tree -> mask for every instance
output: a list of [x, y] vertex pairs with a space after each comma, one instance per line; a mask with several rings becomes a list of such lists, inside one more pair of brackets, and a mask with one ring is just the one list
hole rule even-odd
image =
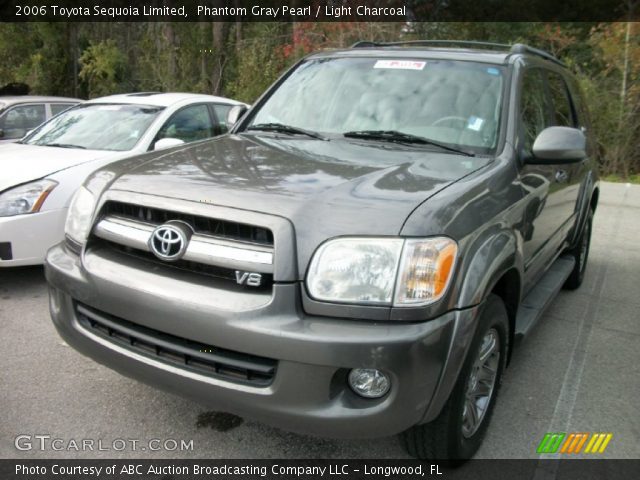
[[85, 49], [80, 58], [80, 62], [81, 68], [79, 74], [79, 78], [86, 83], [87, 89], [90, 97], [102, 96], [127, 91], [128, 89], [125, 81], [127, 64], [126, 57], [117, 46], [114, 40], [108, 40], [91, 45]]
[[636, 23], [619, 22], [600, 25], [591, 32], [590, 43], [593, 49], [593, 60], [599, 66], [590, 76], [583, 76], [582, 83], [589, 92], [589, 98], [596, 108], [594, 119], [597, 137], [603, 146], [604, 154], [602, 169], [605, 175], [616, 174], [626, 178], [640, 172], [640, 143], [637, 139], [640, 134], [640, 32]]

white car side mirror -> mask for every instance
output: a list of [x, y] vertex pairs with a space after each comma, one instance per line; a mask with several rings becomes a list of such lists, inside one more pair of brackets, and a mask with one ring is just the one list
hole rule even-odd
[[154, 144], [154, 150], [160, 150], [180, 145], [185, 143], [183, 140], [175, 138], [163, 138], [159, 140]]

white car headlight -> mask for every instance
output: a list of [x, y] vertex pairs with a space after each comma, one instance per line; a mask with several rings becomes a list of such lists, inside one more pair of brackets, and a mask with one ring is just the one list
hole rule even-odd
[[92, 216], [95, 206], [95, 197], [89, 190], [81, 186], [75, 194], [71, 202], [68, 212], [65, 225], [65, 234], [79, 244], [84, 244], [91, 228], [91, 222]]
[[43, 179], [13, 188], [0, 194], [0, 217], [11, 216], [38, 212], [42, 206], [49, 193], [57, 186], [57, 182], [47, 179]]
[[405, 306], [425, 305], [437, 301], [444, 295], [452, 277], [457, 254], [457, 243], [448, 237], [436, 237], [420, 239], [385, 238], [362, 238], [340, 238], [328, 241], [317, 250], [311, 262], [307, 279], [307, 287], [310, 295], [316, 300], [341, 303]]

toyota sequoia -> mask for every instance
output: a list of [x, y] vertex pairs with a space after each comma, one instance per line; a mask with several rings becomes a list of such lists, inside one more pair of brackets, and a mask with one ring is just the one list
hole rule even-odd
[[312, 54], [294, 65], [248, 109], [237, 105], [227, 115], [233, 127], [227, 135], [117, 161], [94, 172], [77, 192], [68, 212], [65, 241], [49, 250], [46, 261], [52, 320], [66, 342], [83, 354], [132, 378], [193, 398], [216, 409], [259, 420], [289, 430], [329, 437], [374, 437], [399, 433], [410, 455], [432, 459], [465, 459], [475, 455], [488, 426], [504, 371], [511, 356], [561, 288], [578, 289], [585, 275], [593, 218], [598, 202], [597, 150], [590, 126], [586, 101], [569, 69], [549, 53], [523, 45], [421, 41], [380, 44], [362, 41], [349, 49]]

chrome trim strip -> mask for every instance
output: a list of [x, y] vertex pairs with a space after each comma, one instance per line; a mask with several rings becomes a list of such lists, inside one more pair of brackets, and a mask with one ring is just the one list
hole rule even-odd
[[204, 263], [223, 266], [220, 262], [230, 260], [236, 262], [256, 263], [266, 265], [273, 265], [273, 253], [259, 250], [235, 247], [225, 245], [215, 240], [213, 241], [204, 238], [198, 235], [194, 235], [188, 245], [187, 250], [183, 258], [200, 263]]
[[[256, 245], [248, 245], [241, 242], [235, 242], [202, 235], [194, 234], [182, 259], [199, 263], [229, 268], [257, 270], [263, 273], [273, 273], [273, 248]], [[95, 226], [93, 231], [95, 235], [102, 239], [140, 250], [150, 252], [148, 241], [156, 225], [134, 221], [114, 216], [109, 216], [99, 221]]]
[[94, 234], [102, 239], [141, 250], [149, 251], [148, 241], [155, 227], [152, 225], [115, 217], [109, 217], [98, 222], [94, 228]]

